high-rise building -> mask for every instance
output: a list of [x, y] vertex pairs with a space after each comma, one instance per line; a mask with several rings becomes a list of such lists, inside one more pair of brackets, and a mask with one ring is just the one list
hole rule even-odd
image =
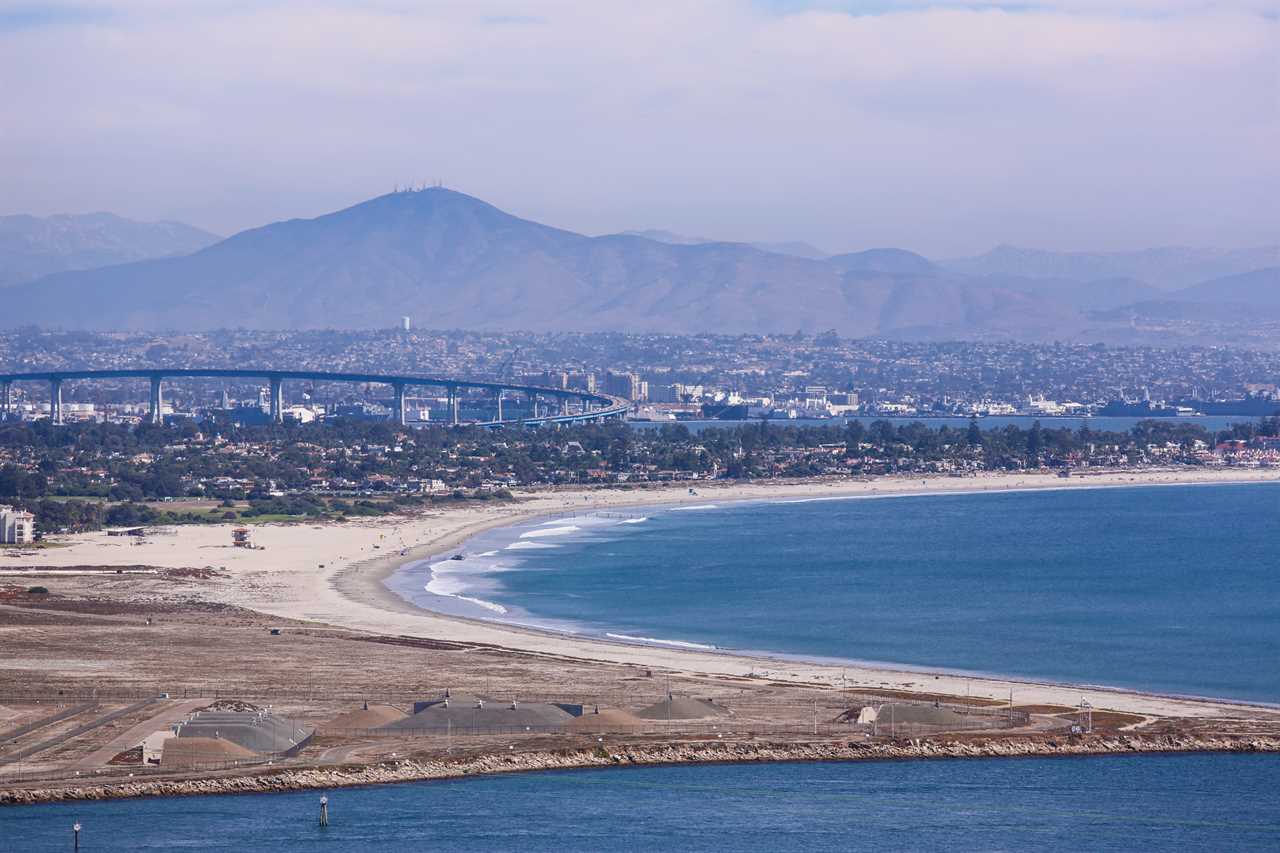
[[523, 384], [564, 389], [571, 388], [569, 374], [563, 371], [548, 371], [538, 373], [521, 375], [520, 380]]
[[407, 332], [411, 330], [411, 316], [402, 316], [401, 321], [401, 325], [402, 331]]
[[700, 385], [691, 385], [677, 383], [648, 386], [646, 395], [649, 402], [662, 403], [681, 403], [694, 402], [701, 399], [704, 394], [704, 387]]
[[7, 505], [0, 505], [0, 544], [31, 544], [34, 540], [34, 515]]
[[604, 393], [621, 397], [638, 402], [644, 401], [647, 396], [647, 383], [641, 380], [636, 373], [616, 373], [609, 371], [605, 374]]
[[589, 393], [595, 393], [597, 390], [597, 382], [595, 374], [590, 372], [569, 374], [567, 387], [572, 389], [585, 391]]

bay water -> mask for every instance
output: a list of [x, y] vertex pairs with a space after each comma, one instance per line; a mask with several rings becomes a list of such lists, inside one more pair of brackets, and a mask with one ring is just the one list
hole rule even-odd
[[405, 853], [427, 850], [618, 851], [646, 850], [719, 851], [905, 850], [918, 851], [1262, 851], [1280, 848], [1280, 756], [1187, 754], [1074, 758], [687, 766], [535, 773], [329, 791], [330, 826], [317, 826], [319, 792], [105, 801], [0, 809], [0, 850], [27, 853], [70, 850], [72, 822], [80, 821], [82, 853], [173, 851], [311, 851]]
[[645, 642], [871, 662], [1280, 704], [1280, 483], [1193, 485], [722, 503], [594, 514], [589, 511], [488, 532], [465, 544], [462, 560], [432, 560], [405, 567], [389, 584], [404, 596], [429, 609]]

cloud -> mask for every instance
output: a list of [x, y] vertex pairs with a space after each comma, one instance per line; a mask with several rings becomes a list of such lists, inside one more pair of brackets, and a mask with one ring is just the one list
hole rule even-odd
[[1254, 4], [1068, 0], [1045, 4], [688, 2], [453, 2], [437, 3], [167, 2], [46, 3], [46, 19], [0, 29], [0, 77], [12, 82], [0, 135], [0, 197], [16, 211], [106, 208], [136, 215], [185, 217], [226, 232], [281, 216], [313, 215], [409, 181], [438, 178], [528, 216], [588, 232], [654, 226], [740, 239], [806, 238], [839, 250], [891, 243], [946, 254], [1006, 241], [1078, 247], [1108, 243], [1258, 242], [1275, 226], [1280, 135], [1275, 98], [1277, 23]]

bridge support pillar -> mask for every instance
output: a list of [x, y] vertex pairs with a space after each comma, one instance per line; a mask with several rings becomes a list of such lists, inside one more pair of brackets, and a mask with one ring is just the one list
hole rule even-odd
[[11, 407], [11, 383], [6, 381], [0, 384], [0, 397], [2, 397], [2, 408], [0, 408], [0, 420], [4, 420], [9, 416]]
[[450, 423], [456, 427], [460, 421], [460, 413], [459, 390], [456, 386], [448, 386], [448, 398], [450, 414]]
[[566, 417], [569, 413], [569, 399], [566, 397], [561, 397], [559, 401], [559, 414]]
[[400, 426], [405, 426], [407, 422], [405, 407], [405, 383], [393, 383], [392, 387], [394, 396], [393, 417], [394, 422]]
[[496, 398], [497, 408], [496, 421], [503, 421], [503, 389], [498, 389]]
[[155, 375], [150, 378], [150, 404], [149, 419], [151, 424], [157, 425], [162, 423], [163, 392], [162, 383], [162, 376]]
[[270, 387], [270, 415], [272, 422], [278, 424], [283, 422], [283, 398], [282, 379], [277, 376], [269, 377]]
[[62, 379], [50, 379], [50, 416], [52, 424], [61, 425], [63, 422], [62, 403]]

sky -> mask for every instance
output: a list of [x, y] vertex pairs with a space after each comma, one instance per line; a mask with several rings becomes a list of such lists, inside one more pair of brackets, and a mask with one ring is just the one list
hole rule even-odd
[[1280, 15], [1273, 0], [1034, 0], [1010, 3], [762, 0], [443, 0], [439, 2], [299, 2], [295, 0], [0, 0], [0, 214], [110, 211], [141, 220], [178, 219], [224, 234], [282, 219], [320, 215], [408, 184], [441, 182], [526, 218], [590, 234], [654, 227], [707, 238], [759, 241], [807, 240], [830, 253], [896, 245], [940, 258], [981, 252], [1001, 243], [1065, 250], [1116, 250], [1168, 245], [1240, 247], [1280, 242]]

